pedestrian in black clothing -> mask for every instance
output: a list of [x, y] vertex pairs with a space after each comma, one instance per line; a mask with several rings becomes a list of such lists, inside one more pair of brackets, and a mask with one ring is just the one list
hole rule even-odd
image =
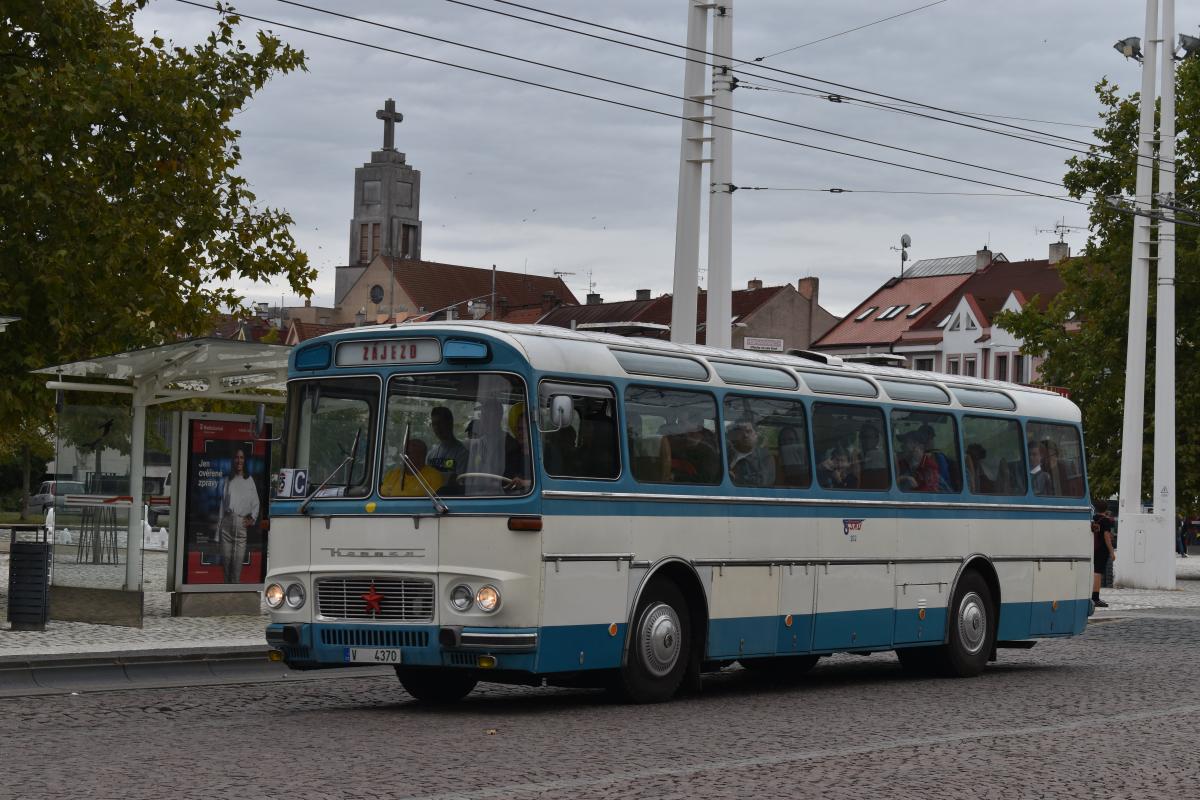
[[1107, 603], [1100, 599], [1099, 593], [1102, 579], [1110, 559], [1115, 559], [1115, 551], [1113, 541], [1113, 520], [1105, 514], [1107, 503], [1103, 500], [1097, 500], [1094, 504], [1095, 511], [1091, 525], [1093, 537], [1094, 561], [1094, 576], [1092, 596], [1092, 601], [1095, 607], [1102, 608], [1108, 607]]

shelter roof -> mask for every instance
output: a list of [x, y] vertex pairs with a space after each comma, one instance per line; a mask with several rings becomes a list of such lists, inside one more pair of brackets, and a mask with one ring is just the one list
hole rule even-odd
[[38, 369], [33, 373], [63, 378], [83, 378], [116, 381], [135, 387], [148, 386], [153, 388], [154, 398], [146, 398], [152, 403], [187, 397], [226, 396], [248, 388], [282, 388], [286, 381], [288, 358], [291, 348], [287, 346], [206, 337], [186, 340]]

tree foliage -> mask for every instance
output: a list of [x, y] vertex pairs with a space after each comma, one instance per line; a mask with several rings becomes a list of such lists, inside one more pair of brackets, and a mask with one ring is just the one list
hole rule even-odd
[[[1066, 287], [1043, 312], [1031, 304], [1018, 314], [1004, 314], [996, 322], [1025, 340], [1024, 353], [1047, 355], [1041, 371], [1044, 383], [1067, 387], [1083, 413], [1092, 494], [1105, 498], [1117, 492], [1119, 480], [1132, 250], [1133, 218], [1098, 199], [1089, 206], [1090, 238], [1082, 255], [1064, 263], [1059, 271]], [[1178, 224], [1176, 228], [1177, 321], [1176, 466], [1178, 506], [1183, 512], [1200, 514], [1200, 371], [1196, 370], [1200, 328], [1200, 257], [1198, 228]], [[1121, 96], [1119, 88], [1105, 79], [1095, 87], [1101, 108], [1101, 124], [1096, 133], [1099, 142], [1088, 155], [1070, 158], [1064, 183], [1074, 197], [1119, 195], [1134, 197], [1140, 95]], [[1190, 58], [1179, 65], [1177, 77], [1177, 153], [1174, 165], [1177, 203], [1200, 209], [1200, 181], [1196, 175], [1200, 148], [1200, 59]], [[1143, 478], [1144, 499], [1150, 498], [1153, 428], [1155, 277], [1152, 269], [1147, 350], [1146, 419]], [[1198, 223], [1200, 218], [1180, 212], [1179, 219]]]
[[235, 36], [238, 18], [226, 13], [203, 42], [190, 48], [169, 44], [156, 36], [144, 41], [134, 30], [133, 18], [148, 0], [116, 0], [104, 5], [91, 0], [7, 0], [0, 10], [0, 208], [0, 314], [22, 317], [0, 339], [0, 429], [30, 417], [45, 424], [54, 399], [31, 369], [153, 344], [205, 331], [220, 309], [242, 302], [230, 283], [235, 279], [267, 280], [285, 276], [294, 292], [307, 296], [314, 272], [288, 232], [292, 219], [282, 210], [259, 207], [244, 178], [235, 173], [242, 159], [232, 119], [273, 76], [304, 68], [303, 53], [260, 31], [250, 47]]

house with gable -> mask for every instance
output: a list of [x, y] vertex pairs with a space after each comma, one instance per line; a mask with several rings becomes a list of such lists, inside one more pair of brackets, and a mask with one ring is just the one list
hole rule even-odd
[[[1003, 264], [1008, 262], [1002, 253], [994, 254], [985, 247], [973, 255], [921, 260], [916, 262], [900, 276], [890, 278], [826, 333], [814, 342], [813, 349], [840, 356], [896, 353], [897, 346], [908, 331], [931, 316], [934, 306], [939, 307], [973, 275], [995, 263]], [[918, 366], [910, 358], [908, 366], [925, 369], [938, 367], [923, 362]]]

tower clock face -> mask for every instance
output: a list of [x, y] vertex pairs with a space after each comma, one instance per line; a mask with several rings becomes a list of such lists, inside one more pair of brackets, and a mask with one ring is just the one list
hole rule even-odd
[[376, 284], [371, 287], [369, 296], [371, 301], [376, 304], [382, 303], [384, 296], [384, 291], [381, 285]]

